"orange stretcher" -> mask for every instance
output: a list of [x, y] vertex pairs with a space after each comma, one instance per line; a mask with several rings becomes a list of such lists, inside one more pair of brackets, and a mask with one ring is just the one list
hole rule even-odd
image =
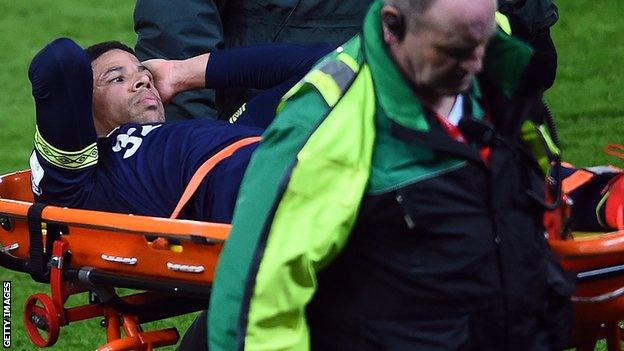
[[[39, 347], [51, 346], [57, 340], [60, 328], [72, 322], [103, 316], [108, 341], [97, 350], [147, 350], [176, 343], [179, 337], [175, 328], [144, 332], [139, 324], [206, 308], [217, 258], [230, 229], [230, 225], [89, 211], [34, 204], [30, 186], [30, 171], [22, 171], [0, 177], [0, 264], [6, 268], [31, 274], [34, 280], [50, 283], [50, 294], [35, 294], [28, 299], [24, 311], [24, 322], [32, 342]], [[570, 345], [576, 347], [578, 351], [593, 350], [597, 340], [606, 338], [609, 351], [620, 350], [622, 338], [619, 322], [624, 319], [624, 231], [584, 235], [549, 235], [549, 243], [565, 268], [577, 276], [577, 289], [574, 295], [575, 323]], [[86, 292], [94, 296], [88, 305], [66, 308], [68, 296]], [[114, 287], [123, 287], [146, 291], [132, 296], [119, 297], [115, 294]], [[555, 214], [552, 218], [565, 218]], [[559, 223], [554, 227], [566, 227]]]
[[[140, 324], [206, 308], [218, 256], [230, 229], [230, 225], [120, 214], [46, 206], [34, 203], [30, 185], [30, 171], [23, 171], [0, 176], [0, 266], [30, 274], [34, 280], [50, 284], [50, 294], [36, 294], [28, 298], [24, 311], [24, 322], [31, 341], [39, 347], [48, 347], [56, 342], [61, 327], [73, 322], [101, 316], [106, 329], [107, 343], [97, 349], [111, 351], [134, 350], [151, 350], [157, 347], [176, 344], [180, 336], [175, 328], [153, 331], [143, 331]], [[65, 304], [69, 296], [87, 292], [92, 297], [87, 305], [67, 308]], [[144, 292], [122, 297], [115, 293], [115, 287], [136, 289]]]

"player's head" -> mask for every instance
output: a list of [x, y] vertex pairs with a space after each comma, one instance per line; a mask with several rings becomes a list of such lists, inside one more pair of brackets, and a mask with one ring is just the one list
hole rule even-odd
[[129, 123], [155, 123], [164, 121], [164, 108], [160, 96], [153, 83], [153, 78], [150, 72], [140, 63], [133, 50], [120, 42], [112, 41], [97, 44], [85, 49], [90, 58], [93, 72], [93, 114], [97, 135], [102, 136], [107, 134], [112, 130], [122, 124]]
[[495, 22], [496, 0], [384, 0], [384, 5], [381, 11], [384, 40], [401, 72], [416, 88], [429, 94], [440, 96], [457, 94], [467, 89], [475, 75], [481, 70], [486, 45], [495, 31]]

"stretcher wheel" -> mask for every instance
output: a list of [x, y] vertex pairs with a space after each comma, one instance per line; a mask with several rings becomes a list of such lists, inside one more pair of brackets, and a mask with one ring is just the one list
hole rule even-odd
[[[51, 298], [45, 294], [39, 293], [29, 297], [26, 303], [24, 311], [24, 321], [28, 335], [32, 342], [39, 347], [47, 347], [53, 345], [57, 340], [59, 335], [60, 327], [59, 319], [57, 310]], [[41, 335], [40, 330], [47, 334], [47, 338]]]

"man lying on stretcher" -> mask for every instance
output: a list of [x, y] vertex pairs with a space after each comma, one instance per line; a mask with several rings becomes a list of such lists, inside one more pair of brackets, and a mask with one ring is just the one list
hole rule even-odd
[[[222, 51], [185, 61], [175, 73], [183, 74], [178, 82], [161, 82], [162, 93], [155, 88], [152, 74], [136, 57], [131, 49], [120, 43], [110, 42], [96, 45], [84, 50], [69, 39], [56, 39], [33, 58], [29, 71], [36, 108], [37, 129], [35, 136], [35, 149], [31, 156], [32, 188], [38, 202], [70, 207], [153, 216], [169, 217], [194, 173], [209, 158], [232, 143], [251, 137], [259, 136], [271, 121], [280, 98], [311, 66], [316, 60], [332, 49], [326, 45], [277, 45]], [[178, 217], [216, 222], [230, 222], [239, 185], [252, 152], [258, 144], [251, 139], [249, 145], [239, 148], [233, 155], [217, 164], [203, 181], [188, 205], [183, 208]], [[235, 124], [202, 119], [165, 123], [163, 104], [179, 91], [206, 87], [216, 88], [240, 86], [265, 90], [242, 109]], [[173, 62], [152, 61], [152, 65], [160, 67]]]

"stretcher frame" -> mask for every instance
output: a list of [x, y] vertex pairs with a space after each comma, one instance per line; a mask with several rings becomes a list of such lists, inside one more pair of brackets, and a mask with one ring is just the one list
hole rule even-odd
[[[101, 317], [106, 328], [107, 342], [96, 350], [122, 351], [131, 350], [149, 351], [154, 348], [175, 344], [180, 336], [175, 328], [145, 332], [140, 328], [142, 323], [200, 310], [206, 308], [218, 256], [230, 230], [230, 225], [73, 209], [34, 204], [30, 186], [30, 174], [28, 170], [0, 176], [0, 265], [6, 268], [31, 274], [36, 281], [50, 283], [50, 295], [39, 293], [28, 298], [24, 311], [24, 322], [31, 341], [39, 347], [52, 347], [58, 338], [60, 328], [74, 322], [91, 318]], [[608, 351], [620, 351], [622, 339], [620, 321], [624, 320], [624, 230], [610, 233], [571, 236], [550, 234], [549, 243], [565, 269], [576, 276], [577, 287], [573, 297], [575, 320], [570, 346], [580, 351], [593, 350], [598, 339], [606, 338]], [[92, 297], [87, 305], [68, 308], [65, 304], [69, 296], [88, 292]], [[119, 297], [114, 290], [118, 286], [146, 291], [131, 296]], [[40, 251], [34, 250], [31, 239], [39, 227], [40, 231], [35, 237], [42, 238]]]
[[[230, 229], [228, 224], [211, 223], [73, 209], [35, 204], [30, 187], [30, 171], [22, 171], [0, 176], [0, 265], [9, 269], [30, 274], [34, 280], [50, 284], [50, 294], [38, 293], [28, 298], [24, 310], [24, 321], [29, 339], [39, 347], [50, 347], [57, 341], [60, 328], [73, 322], [93, 318], [103, 318], [102, 324], [106, 329], [107, 343], [96, 349], [112, 351], [134, 350], [149, 351], [154, 348], [175, 344], [180, 336], [175, 328], [152, 331], [143, 331], [140, 324], [200, 310], [206, 309], [218, 256]], [[73, 307], [65, 307], [69, 295], [90, 294], [89, 304]], [[144, 291], [130, 296], [119, 297], [114, 288], [129, 288]]]

